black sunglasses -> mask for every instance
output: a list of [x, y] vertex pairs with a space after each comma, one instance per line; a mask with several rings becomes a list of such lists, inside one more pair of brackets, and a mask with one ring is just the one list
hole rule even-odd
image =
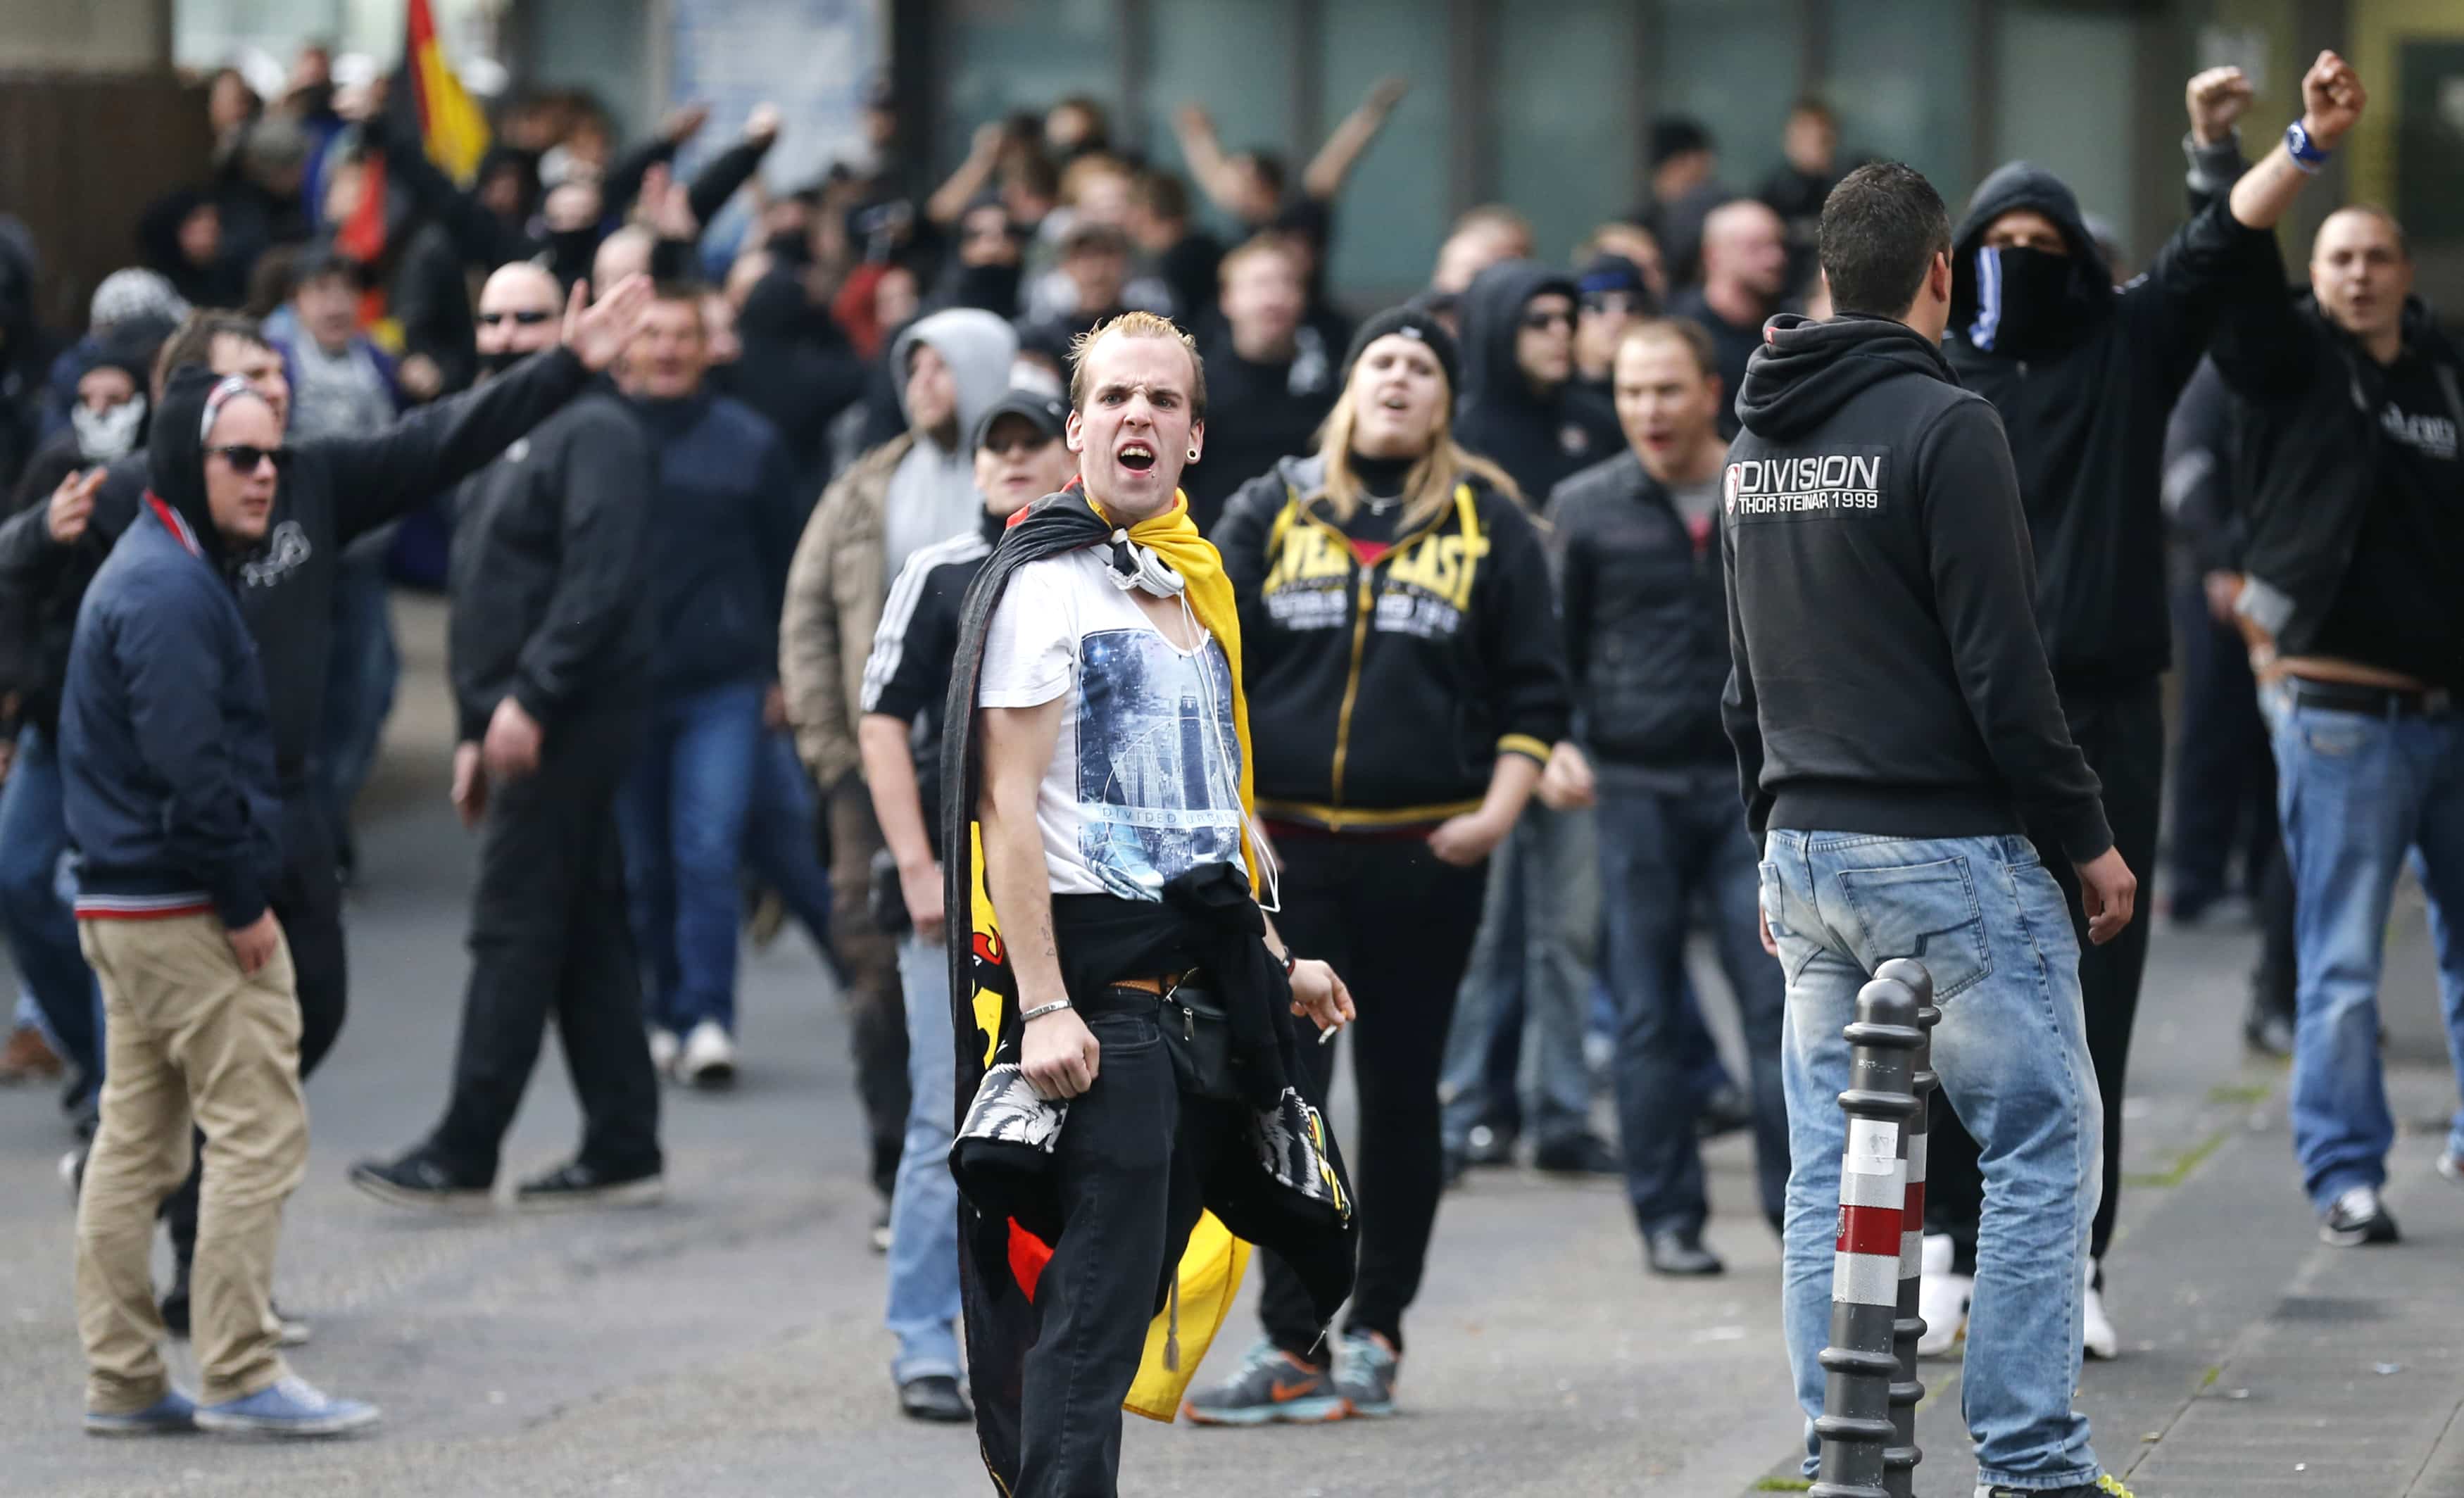
[[1536, 310], [1528, 312], [1523, 316], [1521, 324], [1524, 328], [1536, 331], [1546, 330], [1558, 325], [1573, 326], [1574, 319], [1573, 313], [1563, 310]]
[[253, 474], [262, 463], [271, 462], [278, 474], [289, 467], [294, 454], [288, 447], [265, 447], [250, 444], [233, 444], [206, 448], [207, 454], [222, 456], [235, 471], [244, 474]]
[[519, 326], [537, 326], [550, 321], [555, 314], [547, 311], [527, 310], [515, 312], [485, 312], [477, 315], [476, 319], [480, 325], [494, 327], [509, 319]]

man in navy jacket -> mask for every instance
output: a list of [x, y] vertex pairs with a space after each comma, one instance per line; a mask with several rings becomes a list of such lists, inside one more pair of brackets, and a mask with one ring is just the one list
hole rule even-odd
[[[373, 1406], [326, 1397], [288, 1373], [270, 1290], [282, 1205], [302, 1176], [307, 1148], [295, 967], [268, 899], [284, 865], [274, 735], [258, 656], [233, 589], [236, 563], [270, 529], [284, 449], [277, 411], [244, 380], [189, 367], [173, 376], [157, 417], [149, 489], [137, 518], [86, 592], [71, 654], [61, 720], [65, 819], [80, 862], [80, 941], [103, 989], [108, 1050], [100, 1123], [79, 1195], [76, 1298], [89, 1370], [86, 1427], [100, 1434], [146, 1434], [202, 1428], [246, 1434], [329, 1435], [374, 1422]], [[192, 1276], [203, 1407], [171, 1386], [158, 1347], [165, 1333], [152, 1291], [151, 1246], [157, 1206], [188, 1174], [192, 1119], [210, 1157]]]

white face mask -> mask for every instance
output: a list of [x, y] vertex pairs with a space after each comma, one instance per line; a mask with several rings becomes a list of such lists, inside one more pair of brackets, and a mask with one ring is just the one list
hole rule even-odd
[[147, 409], [146, 398], [142, 394], [99, 413], [80, 404], [71, 413], [81, 455], [88, 461], [106, 462], [122, 457], [134, 450], [139, 430], [143, 426]]

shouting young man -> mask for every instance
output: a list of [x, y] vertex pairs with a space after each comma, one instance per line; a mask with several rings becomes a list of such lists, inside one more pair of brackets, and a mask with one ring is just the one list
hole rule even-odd
[[[1272, 878], [1254, 832], [1237, 612], [1220, 557], [1192, 524], [1177, 482], [1203, 445], [1204, 376], [1192, 341], [1164, 319], [1132, 312], [1077, 342], [1067, 437], [1080, 474], [1008, 528], [961, 605], [943, 764], [945, 907], [968, 936], [950, 942], [958, 1086], [974, 1100], [951, 1157], [962, 1196], [966, 1315], [983, 1452], [1001, 1491], [1018, 1498], [1080, 1498], [1117, 1491], [1121, 1406], [1169, 1420], [1237, 1289], [1243, 1239], [1276, 1247], [1302, 1274], [1322, 1323], [1348, 1294], [1353, 1262], [1349, 1192], [1321, 1120], [1299, 1097], [1296, 1014], [1326, 1029], [1353, 1019], [1351, 1000], [1331, 968], [1286, 950], [1254, 897]], [[1154, 1368], [1144, 1368], [1155, 1320], [1163, 1323]]]

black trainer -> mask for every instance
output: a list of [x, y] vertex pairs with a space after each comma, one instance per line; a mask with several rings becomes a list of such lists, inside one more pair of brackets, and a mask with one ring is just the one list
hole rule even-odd
[[352, 1185], [377, 1200], [397, 1205], [436, 1210], [473, 1212], [486, 1210], [492, 1203], [492, 1183], [474, 1183], [456, 1177], [440, 1160], [423, 1149], [415, 1149], [392, 1161], [367, 1160], [352, 1166], [348, 1178]]
[[1535, 1150], [1533, 1162], [1536, 1169], [1546, 1174], [1579, 1176], [1611, 1176], [1623, 1174], [1617, 1151], [1595, 1134], [1584, 1132], [1542, 1143]]
[[2024, 1489], [2002, 1486], [1978, 1489], [1987, 1498], [2134, 1498], [2122, 1482], [2109, 1474], [2103, 1474], [2094, 1484], [2070, 1486], [2057, 1489]]
[[1695, 1128], [1698, 1139], [1709, 1140], [1743, 1131], [1752, 1126], [1753, 1118], [1750, 1103], [1742, 1090], [1733, 1085], [1723, 1085], [1704, 1098], [1698, 1110]]
[[899, 1386], [898, 1393], [901, 1411], [908, 1418], [935, 1423], [965, 1423], [974, 1420], [973, 1410], [956, 1377], [944, 1375], [927, 1375], [907, 1381]]
[[1504, 1166], [1512, 1163], [1517, 1137], [1515, 1129], [1487, 1122], [1479, 1122], [1470, 1129], [1462, 1154], [1467, 1165], [1482, 1168]]
[[[159, 1311], [167, 1334], [175, 1340], [188, 1340], [191, 1333], [190, 1286], [187, 1275], [183, 1272], [161, 1303]], [[288, 1348], [306, 1345], [313, 1337], [313, 1328], [310, 1323], [285, 1313], [277, 1303], [271, 1308], [281, 1328], [277, 1345]]]
[[1648, 1267], [1656, 1274], [1677, 1277], [1694, 1277], [1719, 1275], [1725, 1272], [1725, 1265], [1716, 1255], [1703, 1245], [1699, 1229], [1670, 1228], [1647, 1235], [1645, 1244]]
[[2341, 1247], [2394, 1244], [2401, 1238], [2396, 1223], [2385, 1207], [2375, 1187], [2357, 1185], [2340, 1194], [2323, 1219], [2319, 1236], [2329, 1245]]
[[578, 1158], [518, 1184], [514, 1197], [517, 1205], [527, 1210], [540, 1211], [592, 1207], [644, 1206], [656, 1204], [664, 1199], [664, 1172], [655, 1167], [646, 1171], [609, 1172]]

